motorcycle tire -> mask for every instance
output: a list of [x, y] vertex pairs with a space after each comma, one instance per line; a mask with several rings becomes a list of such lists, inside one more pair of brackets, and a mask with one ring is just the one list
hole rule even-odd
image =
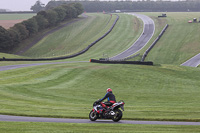
[[123, 115], [121, 110], [120, 109], [116, 109], [115, 111], [114, 109], [115, 114], [112, 118], [112, 120], [115, 122], [119, 122], [117, 121], [121, 120], [122, 116]]
[[92, 111], [89, 113], [89, 119], [92, 121], [96, 121], [98, 117], [96, 113]]

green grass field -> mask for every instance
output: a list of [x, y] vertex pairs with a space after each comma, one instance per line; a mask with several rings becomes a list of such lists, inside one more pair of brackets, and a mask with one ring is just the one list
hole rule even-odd
[[0, 53], [0, 58], [6, 57], [9, 58], [23, 58], [21, 56], [10, 54], [4, 53]]
[[168, 25], [169, 23], [169, 27], [161, 39], [155, 46], [151, 52], [149, 54], [146, 60], [150, 60], [156, 63], [161, 64], [173, 64], [177, 65], [181, 64], [187, 60], [194, 56], [200, 52], [200, 33], [199, 35], [200, 29], [200, 23], [188, 23], [189, 20], [193, 20], [193, 18], [199, 18], [200, 13], [198, 12], [185, 12], [183, 13], [180, 12], [176, 13], [167, 13], [167, 18], [158, 18], [156, 17], [162, 13], [145, 13], [145, 14], [157, 19], [158, 20], [166, 20]]
[[53, 132], [60, 133], [73, 133], [71, 132], [80, 133], [108, 133], [114, 132], [127, 133], [132, 133], [132, 132], [136, 133], [140, 132], [161, 133], [188, 133], [196, 133], [200, 132], [199, 126], [183, 126], [163, 125], [140, 125], [120, 124], [76, 124], [70, 123], [72, 124], [62, 123], [38, 123], [30, 122], [32, 123], [22, 122], [0, 122], [0, 127], [1, 133], [14, 133], [12, 132], [19, 133], [24, 133], [28, 132], [35, 133], [49, 133]]
[[36, 15], [37, 14], [32, 13], [34, 14], [0, 14], [0, 20], [15, 20], [24, 19], [28, 19]]
[[47, 65], [34, 67], [22, 68], [14, 70], [0, 72], [1, 77], [0, 80], [0, 106], [1, 104], [0, 112], [1, 114], [24, 115], [34, 116], [57, 117], [82, 118], [88, 118], [88, 114], [92, 107], [94, 101], [104, 96], [106, 88], [110, 87], [114, 90], [117, 100], [123, 100], [126, 102], [125, 106], [124, 119], [150, 120], [170, 120], [193, 121], [200, 121], [200, 115], [199, 111], [200, 107], [199, 101], [200, 99], [199, 95], [200, 91], [198, 88], [200, 87], [199, 78], [199, 70], [185, 67], [181, 67], [169, 65], [157, 66], [146, 66], [124, 65], [110, 65], [87, 63], [73, 63], [71, 64]]

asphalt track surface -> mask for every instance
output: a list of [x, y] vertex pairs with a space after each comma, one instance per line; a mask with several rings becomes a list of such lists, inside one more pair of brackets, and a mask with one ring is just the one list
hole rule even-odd
[[155, 25], [153, 20], [149, 17], [141, 14], [131, 13], [128, 14], [134, 15], [141, 19], [143, 21], [143, 25], [144, 25], [142, 34], [140, 36], [133, 45], [126, 50], [119, 54], [113, 57], [109, 58], [111, 60], [118, 60], [126, 58], [132, 55], [142, 49], [149, 41], [152, 37], [154, 33], [155, 29]]
[[200, 53], [198, 54], [187, 61], [180, 65], [184, 66], [197, 67], [199, 66], [200, 62]]
[[[0, 115], [0, 121], [4, 121], [21, 122], [47, 122], [66, 123], [88, 123], [115, 124], [138, 124], [163, 125], [200, 125], [200, 122], [177, 122], [159, 121], [136, 121], [122, 120], [118, 122], [114, 122], [111, 120], [98, 120], [94, 122], [93, 122], [88, 119], [72, 119], [54, 118], [49, 118], [33, 117], [15, 116], [4, 115]], [[138, 49], [135, 50], [136, 52], [146, 45], [153, 35], [154, 29], [154, 24], [149, 18], [142, 15], [137, 14], [138, 17], [142, 17], [141, 18], [144, 22], [144, 26], [146, 22], [151, 24], [146, 24], [147, 27], [144, 28], [144, 36], [143, 34], [141, 36], [138, 40], [142, 38], [147, 41], [144, 41], [140, 40], [144, 43], [143, 44], [142, 46], [138, 46]], [[0, 71], [12, 70], [13, 69], [22, 68], [26, 67], [43, 65], [54, 64], [72, 63], [89, 62], [87, 61], [69, 61], [67, 62], [62, 62], [44, 63], [26, 64], [14, 65], [4, 66], [0, 66]], [[133, 48], [129, 48], [125, 53], [127, 52], [127, 54], [123, 55], [125, 54], [118, 55], [114, 58], [112, 59], [119, 58], [123, 58], [126, 56], [130, 56], [128, 55], [133, 54], [132, 49]], [[145, 29], [151, 29], [152, 33], [147, 35], [147, 31]], [[147, 18], [147, 20], [145, 19], [143, 18]]]
[[90, 62], [88, 61], [69, 61], [67, 62], [58, 62], [46, 63], [42, 63], [28, 64], [13, 65], [5, 66], [0, 66], [0, 71], [4, 71], [9, 70], [21, 68], [35, 66], [45, 65], [52, 64], [57, 64], [72, 63], [76, 63], [80, 62], [78, 63], [85, 62]]
[[103, 120], [91, 121], [88, 119], [74, 119], [56, 118], [47, 118], [33, 117], [15, 116], [4, 115], [0, 115], [0, 121], [4, 121], [21, 122], [46, 122], [63, 123], [85, 123], [108, 124], [138, 124], [155, 125], [200, 125], [200, 122], [176, 122], [158, 121], [136, 121], [122, 120], [118, 122], [114, 122], [111, 120]]

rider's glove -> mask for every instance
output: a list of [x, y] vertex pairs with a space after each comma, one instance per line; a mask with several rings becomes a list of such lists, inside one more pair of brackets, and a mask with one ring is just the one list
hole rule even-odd
[[101, 102], [100, 101], [100, 99], [95, 102], [97, 103]]

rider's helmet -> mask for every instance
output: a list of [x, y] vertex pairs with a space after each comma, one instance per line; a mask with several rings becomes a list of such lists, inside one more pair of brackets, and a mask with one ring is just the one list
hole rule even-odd
[[111, 92], [112, 92], [112, 89], [108, 88], [106, 92], [106, 93]]

